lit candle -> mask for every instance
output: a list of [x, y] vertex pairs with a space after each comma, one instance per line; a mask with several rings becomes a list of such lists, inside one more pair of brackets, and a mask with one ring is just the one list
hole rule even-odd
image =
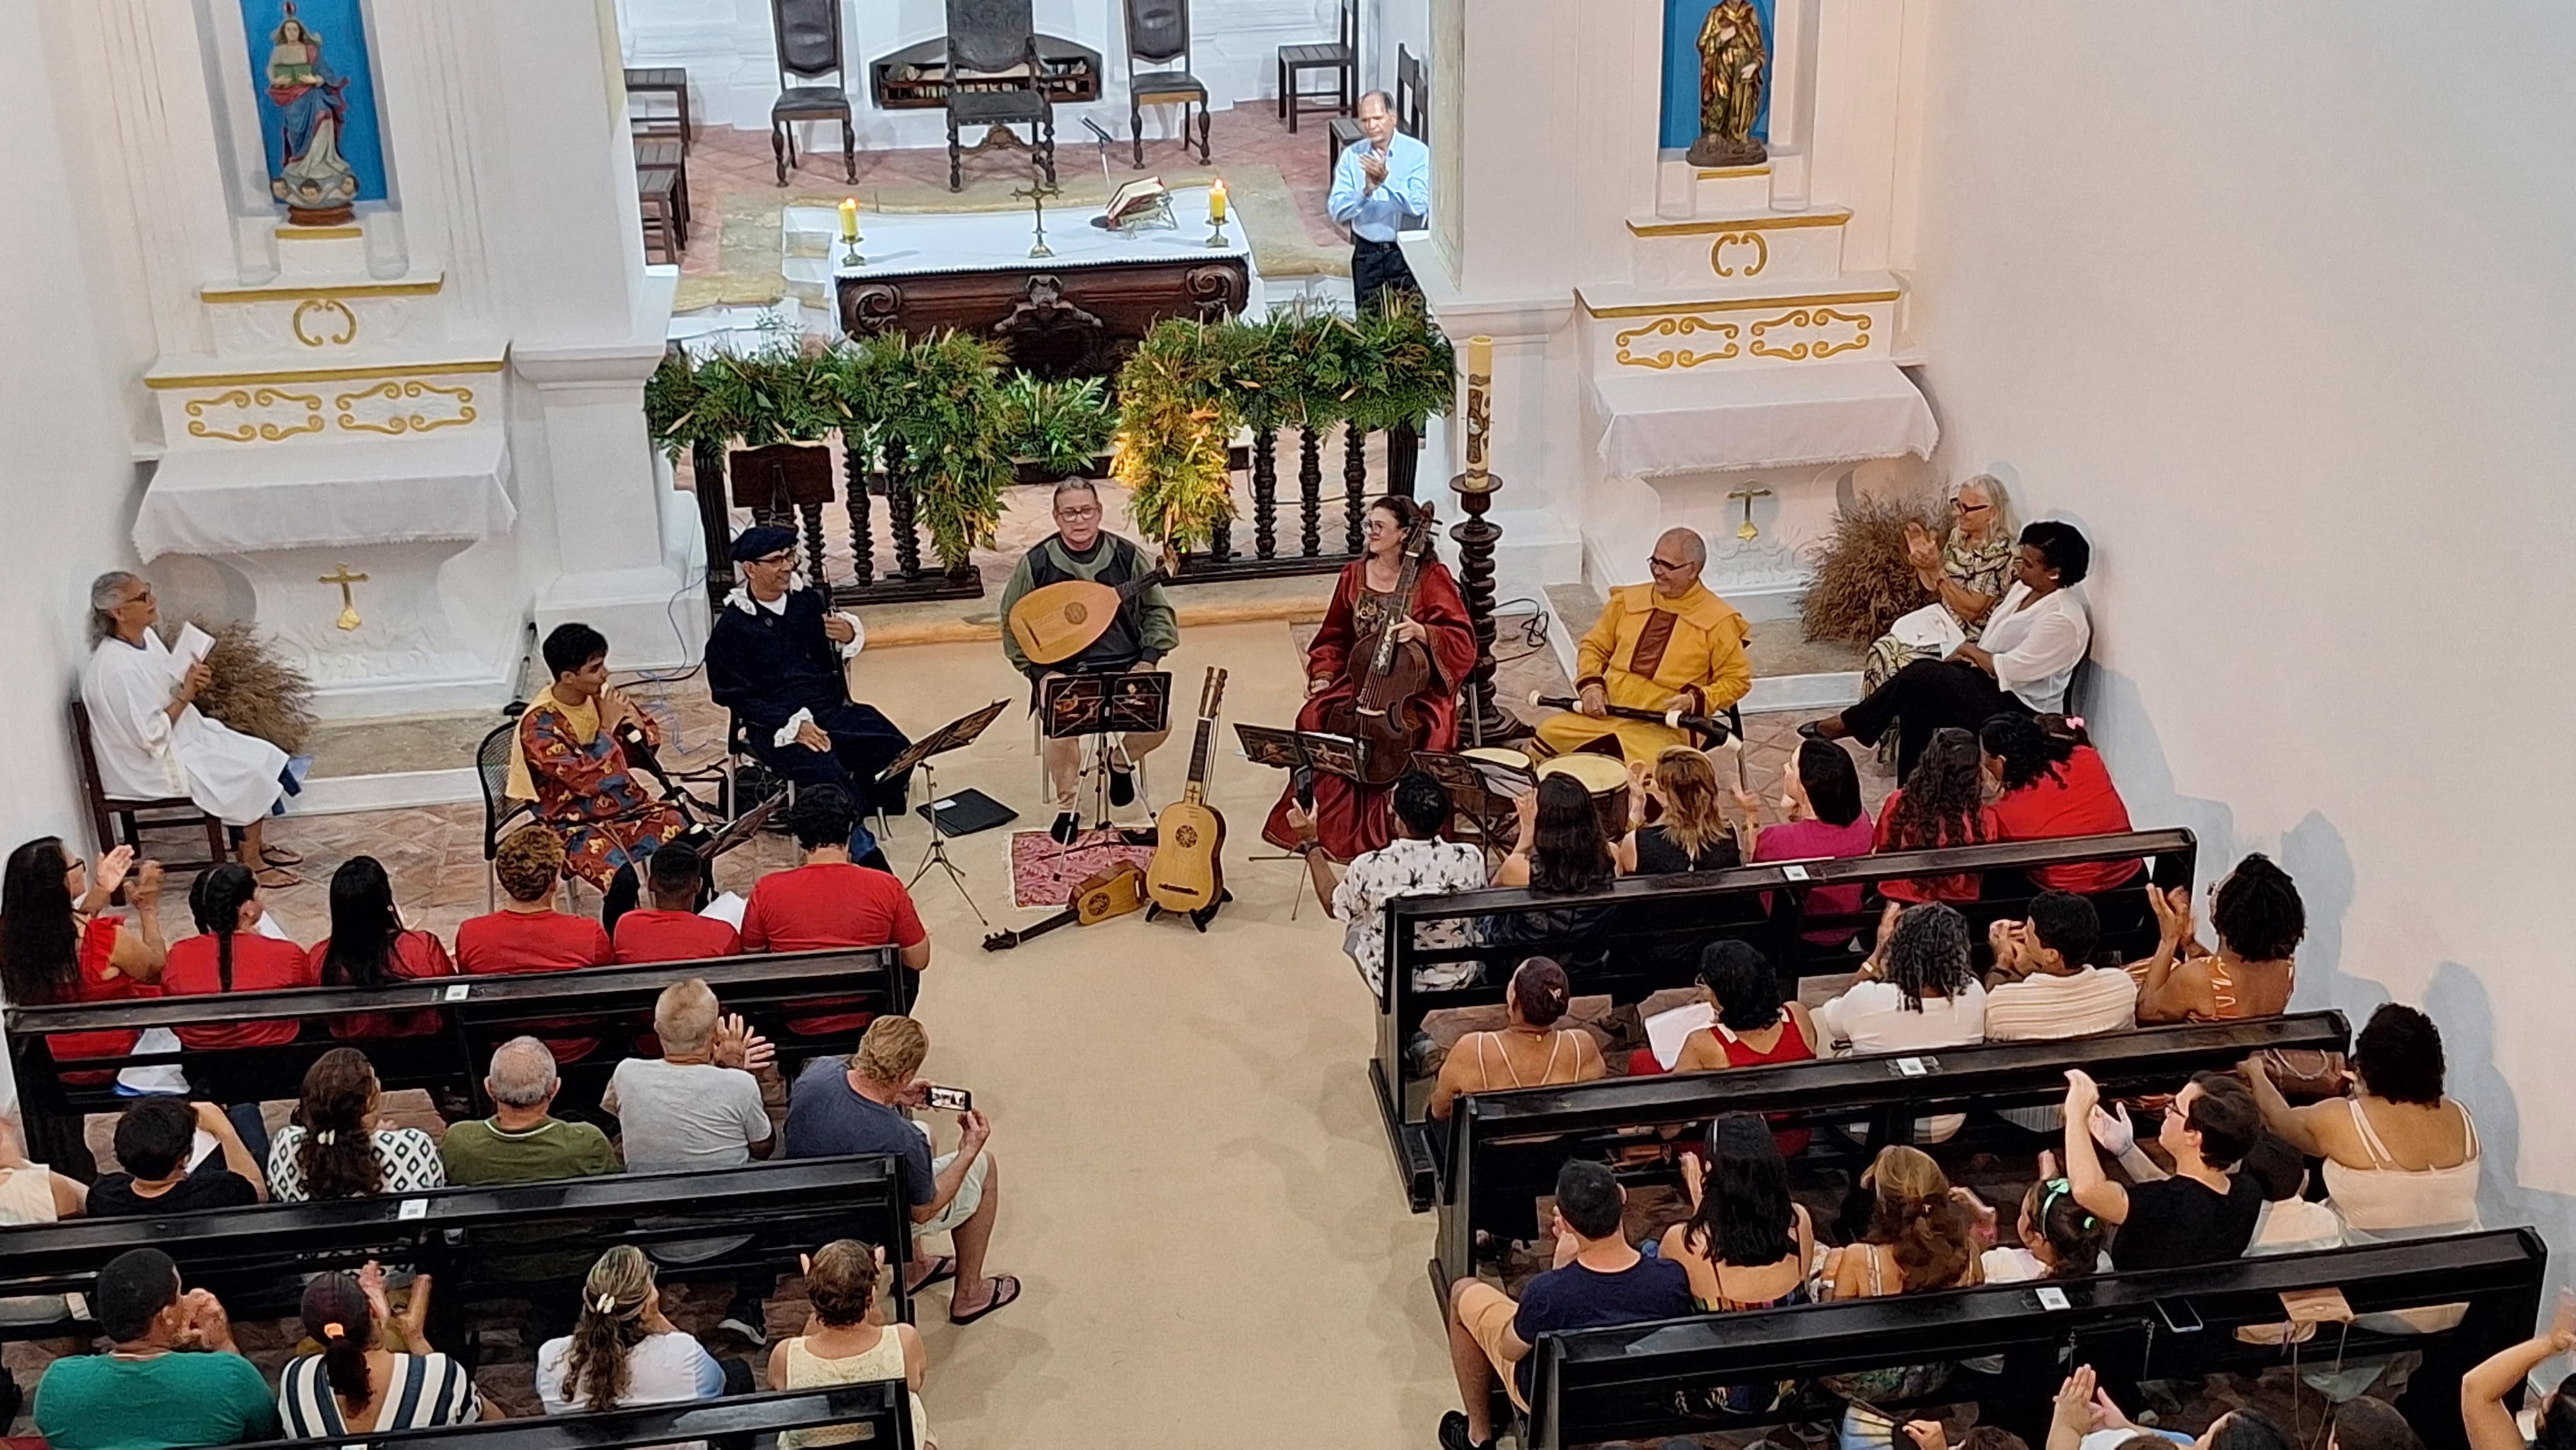
[[1217, 225], [1223, 225], [1227, 219], [1228, 197], [1226, 185], [1221, 178], [1212, 183], [1209, 196], [1210, 204], [1210, 220]]
[[855, 243], [860, 237], [858, 218], [859, 205], [854, 198], [845, 198], [839, 205], [842, 241]]
[[1492, 374], [1493, 339], [1489, 336], [1477, 335], [1468, 338], [1468, 351], [1467, 372], [1472, 377], [1490, 378]]

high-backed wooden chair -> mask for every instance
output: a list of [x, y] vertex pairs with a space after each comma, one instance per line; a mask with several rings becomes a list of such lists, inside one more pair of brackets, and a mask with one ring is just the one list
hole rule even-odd
[[1032, 0], [946, 0], [947, 30], [946, 113], [951, 192], [962, 190], [961, 126], [1028, 125], [1031, 158], [1050, 186], [1056, 182], [1054, 118], [1036, 43]]
[[771, 123], [778, 186], [786, 186], [789, 169], [797, 163], [793, 126], [800, 121], [838, 120], [842, 131], [846, 180], [855, 185], [855, 132], [843, 68], [843, 33], [839, 0], [771, 0], [773, 31], [781, 91], [772, 108]]
[[[1358, 18], [1356, 0], [1339, 0], [1336, 42], [1326, 44], [1297, 44], [1277, 48], [1278, 109], [1294, 135], [1301, 114], [1320, 113], [1348, 116], [1355, 112], [1358, 90]], [[1330, 104], [1310, 106], [1301, 78], [1308, 71], [1329, 71], [1335, 79], [1334, 90], [1310, 93], [1314, 99], [1332, 98]]]
[[1200, 164], [1207, 165], [1210, 158], [1210, 121], [1208, 88], [1195, 77], [1190, 51], [1191, 37], [1189, 0], [1124, 0], [1131, 106], [1131, 133], [1136, 167], [1144, 166], [1140, 111], [1147, 104], [1179, 103], [1182, 108], [1181, 138], [1186, 150], [1190, 134], [1188, 106], [1194, 100], [1198, 107], [1198, 144]]
[[[1427, 139], [1427, 69], [1407, 48], [1399, 45], [1395, 99], [1395, 113], [1399, 131], [1417, 139]], [[1339, 117], [1329, 123], [1329, 165], [1336, 168], [1343, 149], [1362, 140], [1364, 133], [1356, 117]]]
[[74, 698], [70, 705], [70, 720], [81, 771], [83, 789], [99, 848], [103, 852], [123, 843], [142, 853], [141, 833], [146, 830], [203, 829], [209, 852], [206, 858], [162, 859], [166, 870], [199, 870], [231, 860], [227, 827], [185, 795], [142, 799], [111, 797], [105, 789], [98, 766], [86, 703]]

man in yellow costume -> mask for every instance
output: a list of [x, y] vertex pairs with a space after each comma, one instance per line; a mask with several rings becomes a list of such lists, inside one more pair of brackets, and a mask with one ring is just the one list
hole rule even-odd
[[1744, 646], [1750, 630], [1740, 614], [1701, 583], [1707, 545], [1696, 531], [1675, 528], [1659, 537], [1650, 560], [1652, 582], [1614, 589], [1598, 621], [1580, 643], [1577, 659], [1580, 710], [1553, 714], [1537, 726], [1538, 739], [1553, 755], [1588, 750], [1648, 762], [1667, 746], [1692, 743], [1683, 733], [1658, 722], [1609, 717], [1608, 706], [1709, 715], [1722, 711], [1746, 695], [1753, 677]]

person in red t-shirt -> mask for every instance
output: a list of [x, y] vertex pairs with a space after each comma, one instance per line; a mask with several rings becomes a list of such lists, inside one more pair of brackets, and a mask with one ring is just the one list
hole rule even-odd
[[[137, 859], [133, 846], [120, 845], [99, 856], [93, 869], [65, 851], [60, 838], [45, 835], [12, 850], [0, 872], [0, 992], [10, 1004], [97, 1003], [153, 995], [167, 956], [157, 910], [162, 873], [159, 863]], [[22, 1102], [30, 1149], [37, 1159], [86, 1182], [97, 1174], [78, 1113]], [[57, 1064], [132, 1052], [139, 1034], [129, 1029], [51, 1035], [47, 1044]], [[64, 1072], [63, 1081], [84, 1086], [107, 1082], [111, 1071]], [[135, 909], [129, 917], [105, 913], [121, 886]]]
[[[1981, 756], [1976, 737], [1963, 728], [1944, 727], [1933, 734], [1912, 774], [1886, 800], [1879, 815], [1874, 851], [1879, 854], [1984, 844], [1998, 839], [1992, 811], [1982, 804]], [[1981, 889], [1978, 875], [1964, 873], [1942, 877], [1888, 879], [1877, 884], [1881, 897], [1905, 904], [1975, 901]]]
[[[532, 826], [517, 831], [500, 844], [494, 861], [495, 875], [509, 900], [500, 911], [466, 920], [457, 929], [455, 959], [462, 972], [475, 975], [540, 973], [611, 964], [614, 954], [608, 933], [595, 919], [556, 912], [552, 903], [565, 865], [564, 846], [549, 828]], [[544, 1038], [560, 1064], [577, 1061], [598, 1047], [598, 1038]], [[558, 1019], [529, 1026], [550, 1027], [583, 1024]]]
[[[2132, 829], [2129, 815], [2099, 753], [2090, 744], [2080, 724], [2059, 715], [1998, 714], [1979, 731], [1986, 773], [1999, 782], [2002, 794], [1992, 807], [2000, 840], [2030, 840], [2124, 833]], [[2093, 895], [2122, 887], [2138, 877], [2145, 863], [2136, 857], [2121, 860], [2033, 868], [2028, 874], [2037, 888]]]
[[[916, 974], [928, 966], [931, 954], [927, 933], [903, 884], [891, 874], [854, 864], [847, 845], [856, 812], [847, 794], [829, 786], [804, 789], [791, 815], [791, 827], [804, 858], [802, 866], [762, 877], [751, 895], [741, 929], [741, 948], [748, 952], [793, 952], [839, 947], [895, 945], [903, 967]], [[853, 1030], [867, 1023], [866, 1013], [833, 1017], [791, 1019], [787, 1026], [798, 1033], [825, 1034]]]
[[[259, 884], [249, 868], [230, 861], [200, 873], [189, 894], [190, 912], [200, 933], [170, 946], [160, 984], [165, 996], [207, 995], [316, 986], [319, 980], [308, 953], [295, 943], [258, 932], [264, 913]], [[176, 1035], [187, 1048], [220, 1049], [271, 1047], [295, 1041], [301, 1024], [290, 1019], [175, 1028]], [[234, 1084], [230, 1070], [221, 1061], [190, 1069], [191, 1080], [202, 1082], [207, 1094], [222, 1105], [262, 1163], [269, 1143], [257, 1100]]]
[[742, 949], [738, 931], [726, 922], [696, 912], [706, 873], [699, 853], [683, 842], [663, 844], [649, 859], [647, 878], [654, 908], [630, 910], [619, 918], [613, 936], [615, 961], [620, 965], [692, 960], [735, 955]]
[[[341, 864], [330, 884], [331, 934], [309, 952], [319, 981], [328, 986], [381, 986], [395, 981], [453, 976], [457, 970], [444, 945], [433, 933], [405, 928], [396, 909], [391, 884], [380, 862], [363, 854]], [[441, 1017], [434, 1008], [414, 1012], [353, 1014], [331, 1024], [332, 1035], [344, 1039], [429, 1035], [441, 1029]]]

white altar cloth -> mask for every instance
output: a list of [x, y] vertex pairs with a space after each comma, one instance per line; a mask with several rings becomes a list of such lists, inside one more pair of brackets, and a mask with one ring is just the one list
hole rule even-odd
[[144, 561], [166, 553], [212, 555], [342, 546], [484, 539], [509, 532], [517, 514], [506, 487], [509, 468], [505, 434], [480, 428], [455, 436], [219, 451], [192, 449], [167, 454], [146, 489], [132, 535]]
[[790, 233], [831, 232], [830, 269], [832, 276], [893, 277], [1027, 267], [1070, 268], [1147, 260], [1239, 259], [1251, 265], [1249, 241], [1239, 212], [1227, 220], [1225, 248], [1208, 247], [1208, 187], [1174, 189], [1170, 201], [1178, 229], [1119, 233], [1089, 224], [1105, 210], [1099, 207], [1046, 208], [1046, 243], [1055, 255], [1042, 260], [1029, 257], [1034, 235], [1031, 210], [960, 213], [862, 213], [860, 250], [867, 264], [854, 269], [840, 265], [844, 245], [838, 239], [838, 214], [833, 208], [788, 208], [783, 229]]
[[1769, 468], [1832, 464], [1909, 455], [1928, 458], [1940, 434], [1925, 398], [1893, 363], [1873, 361], [1592, 378], [1588, 400], [1601, 431], [1598, 454], [1613, 477], [1653, 477], [1700, 472], [1749, 472]]

